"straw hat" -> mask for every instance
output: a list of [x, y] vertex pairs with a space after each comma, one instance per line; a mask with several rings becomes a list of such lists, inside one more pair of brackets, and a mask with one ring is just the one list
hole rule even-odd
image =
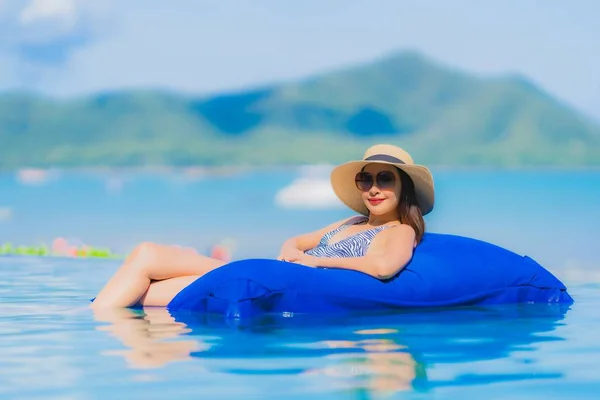
[[341, 201], [353, 210], [364, 215], [368, 215], [368, 210], [362, 199], [360, 190], [355, 186], [355, 176], [367, 164], [376, 163], [393, 165], [406, 173], [414, 183], [417, 200], [424, 215], [432, 211], [434, 204], [434, 186], [432, 174], [429, 169], [424, 166], [415, 164], [409, 153], [397, 146], [386, 144], [378, 144], [367, 149], [362, 160], [352, 161], [338, 166], [332, 170], [330, 178], [333, 191]]

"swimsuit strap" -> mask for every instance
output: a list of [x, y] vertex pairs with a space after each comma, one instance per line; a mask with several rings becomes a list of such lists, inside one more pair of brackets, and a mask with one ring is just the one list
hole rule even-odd
[[326, 233], [321, 239], [320, 244], [327, 245], [332, 237], [339, 232], [351, 226], [367, 220], [369, 218], [361, 216], [356, 216], [358, 217], [353, 217], [349, 220], [343, 224], [336, 228]]

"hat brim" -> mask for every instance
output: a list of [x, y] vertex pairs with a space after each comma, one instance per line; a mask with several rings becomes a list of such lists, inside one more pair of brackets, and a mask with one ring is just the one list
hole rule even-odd
[[364, 161], [353, 161], [340, 165], [332, 170], [330, 177], [332, 188], [337, 197], [347, 206], [353, 210], [363, 215], [368, 215], [369, 211], [363, 201], [360, 190], [356, 186], [355, 179], [356, 174], [361, 171], [364, 166], [375, 163], [379, 164], [392, 165], [404, 171], [412, 180], [414, 184], [417, 199], [423, 215], [430, 213], [434, 205], [434, 189], [433, 176], [428, 168], [420, 165], [395, 163], [384, 161]]

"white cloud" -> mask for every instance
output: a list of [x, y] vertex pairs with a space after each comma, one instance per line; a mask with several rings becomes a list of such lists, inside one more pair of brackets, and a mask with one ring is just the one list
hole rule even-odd
[[62, 76], [69, 75], [69, 65], [73, 52], [98, 40], [113, 26], [110, 17], [114, 16], [115, 0], [90, 1], [86, 0], [5, 0], [0, 0], [0, 73], [0, 90], [17, 88], [38, 89]]
[[75, 24], [77, 17], [77, 7], [75, 0], [33, 0], [20, 12], [19, 21], [22, 25], [30, 25], [34, 23], [50, 21], [56, 21], [61, 23], [70, 28]]
[[329, 181], [323, 179], [319, 180], [308, 178], [299, 178], [277, 193], [275, 200], [276, 205], [282, 208], [324, 209], [341, 207], [342, 203], [338, 200], [331, 188]]
[[275, 203], [278, 207], [285, 208], [324, 209], [338, 208], [344, 206], [332, 190], [329, 178], [329, 173], [332, 167], [328, 165], [317, 165], [315, 166], [308, 166], [300, 170], [301, 176], [290, 184], [279, 191], [275, 197]]

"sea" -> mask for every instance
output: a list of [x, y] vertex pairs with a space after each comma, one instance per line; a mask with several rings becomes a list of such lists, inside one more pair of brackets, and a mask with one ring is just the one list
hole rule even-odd
[[91, 312], [89, 302], [136, 244], [147, 241], [193, 247], [207, 255], [220, 245], [232, 259], [275, 258], [285, 238], [311, 231], [352, 214], [335, 197], [328, 183], [329, 165], [276, 168], [252, 168], [129, 170], [24, 170], [0, 172], [0, 245], [50, 246], [58, 240], [80, 247], [89, 246], [111, 249], [117, 258], [0, 255], [0, 399], [103, 399], [111, 396], [121, 399], [157, 398], [322, 399], [453, 399], [457, 398], [492, 399], [596, 399], [600, 390], [600, 345], [594, 332], [600, 328], [600, 169], [479, 169], [433, 168], [437, 200], [433, 212], [426, 216], [427, 231], [479, 238], [535, 259], [566, 284], [575, 301], [571, 306], [515, 305], [429, 311], [407, 310], [385, 315], [290, 321], [275, 319], [245, 326], [202, 318], [183, 320], [162, 309]]

